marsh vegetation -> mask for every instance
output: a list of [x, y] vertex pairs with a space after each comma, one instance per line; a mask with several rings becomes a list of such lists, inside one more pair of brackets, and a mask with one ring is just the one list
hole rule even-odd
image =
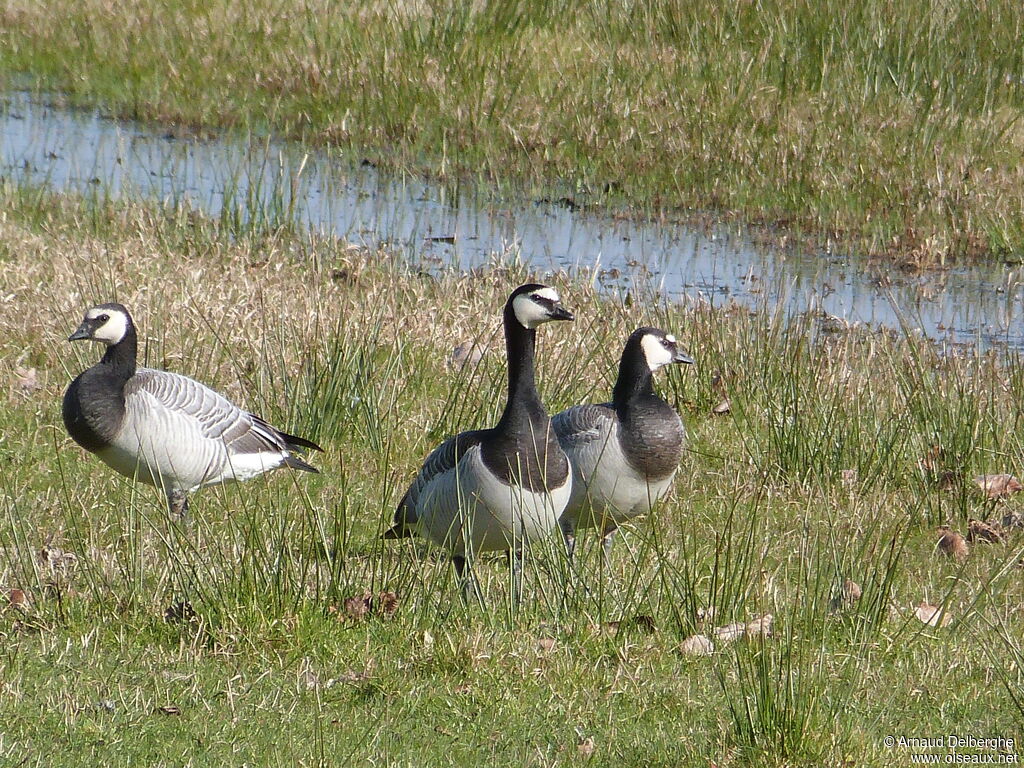
[[[627, 527], [606, 570], [596, 536], [580, 537], [578, 582], [570, 577], [557, 535], [530, 553], [523, 604], [509, 602], [509, 568], [501, 557], [479, 565], [487, 605], [463, 606], [446, 557], [420, 543], [386, 547], [378, 538], [427, 449], [459, 427], [492, 423], [502, 405], [505, 373], [497, 308], [525, 274], [510, 255], [473, 274], [429, 274], [380, 254], [283, 230], [227, 231], [214, 222], [181, 211], [91, 204], [5, 186], [0, 224], [3, 385], [0, 583], [10, 604], [2, 611], [5, 760], [30, 765], [91, 765], [99, 761], [189, 762], [199, 747], [210, 761], [308, 765], [377, 759], [400, 765], [413, 753], [432, 763], [667, 765], [711, 759], [717, 764], [902, 764], [906, 755], [883, 746], [885, 734], [941, 732], [960, 726], [985, 734], [1020, 735], [1023, 534], [1008, 527], [1004, 543], [972, 542], [963, 559], [939, 550], [939, 524], [967, 533], [967, 520], [1019, 515], [1017, 498], [990, 499], [971, 478], [1019, 467], [1022, 372], [1018, 359], [939, 348], [914, 336], [821, 326], [814, 316], [787, 321], [771, 311], [666, 305], [653, 297], [600, 295], [583, 281], [548, 275], [579, 320], [540, 342], [540, 389], [552, 411], [609, 392], [622, 341], [631, 329], [647, 322], [673, 330], [699, 362], [695, 370], [666, 372], [658, 387], [685, 417], [692, 440], [673, 494], [655, 515]], [[168, 521], [161, 495], [119, 477], [74, 445], [60, 427], [59, 395], [96, 353], [63, 340], [97, 296], [134, 307], [148, 364], [193, 375], [270, 419], [326, 446], [319, 476], [274, 475], [197, 494], [189, 530]], [[771, 614], [771, 636], [725, 640], [721, 627]], [[451, 350], [467, 340], [484, 348], [479, 364], [455, 365]], [[694, 655], [698, 632], [715, 642], [711, 655]]]
[[419, 170], [449, 181], [499, 183], [534, 197], [569, 197], [582, 203], [628, 205], [630, 215], [692, 215], [696, 212], [769, 223], [822, 246], [889, 254], [915, 266], [1018, 251], [1024, 241], [1024, 186], [1019, 167], [1024, 68], [1020, 4], [1005, 0], [975, 4], [838, 0], [809, 4], [791, 0], [622, 3], [481, 2], [325, 3], [314, 0], [245, 3], [148, 0], [128, 6], [97, 0], [74, 2], [7, 3], [0, 18], [0, 82], [61, 91], [74, 104], [103, 105], [113, 114], [175, 124], [171, 132], [266, 131], [337, 146], [354, 159]]

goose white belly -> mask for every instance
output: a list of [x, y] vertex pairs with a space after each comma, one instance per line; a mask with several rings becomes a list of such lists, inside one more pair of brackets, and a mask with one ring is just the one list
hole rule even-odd
[[612, 429], [602, 432], [602, 438], [567, 451], [573, 469], [574, 483], [572, 495], [565, 514], [578, 527], [602, 527], [606, 520], [618, 525], [635, 517], [649, 513], [654, 504], [668, 493], [676, 471], [666, 477], [653, 480], [645, 477], [628, 462], [618, 439], [618, 423]]
[[417, 529], [437, 545], [448, 547], [455, 553], [507, 550], [515, 543], [534, 541], [550, 534], [570, 497], [572, 482], [571, 472], [560, 487], [537, 492], [504, 484], [484, 466], [480, 445], [475, 445], [463, 454], [456, 467], [438, 475], [421, 491], [417, 503]]
[[286, 458], [284, 453], [271, 451], [247, 454], [231, 454], [223, 441], [205, 436], [196, 420], [192, 416], [162, 407], [154, 407], [155, 399], [147, 393], [139, 392], [136, 396], [141, 400], [128, 400], [122, 429], [109, 445], [95, 452], [106, 464], [122, 474], [167, 490], [191, 491], [203, 486], [248, 479], [280, 466]]

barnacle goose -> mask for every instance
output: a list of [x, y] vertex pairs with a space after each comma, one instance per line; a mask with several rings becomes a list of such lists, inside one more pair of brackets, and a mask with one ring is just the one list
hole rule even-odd
[[554, 289], [540, 284], [525, 284], [513, 291], [504, 306], [503, 320], [508, 362], [508, 394], [504, 411], [496, 427], [459, 433], [432, 451], [395, 511], [394, 526], [384, 534], [385, 538], [400, 538], [418, 534], [449, 550], [466, 597], [478, 591], [467, 558], [480, 551], [511, 551], [515, 573], [513, 587], [518, 591], [523, 544], [551, 533], [569, 498], [573, 474], [552, 430], [550, 419], [535, 387], [534, 362], [536, 327], [548, 321], [574, 319]]
[[652, 372], [671, 363], [693, 364], [693, 360], [679, 348], [675, 338], [656, 327], [641, 327], [631, 334], [624, 347], [611, 403], [578, 405], [556, 414], [552, 421], [557, 437], [573, 468], [574, 481], [570, 500], [559, 521], [570, 560], [574, 551], [577, 527], [599, 527], [602, 532], [605, 557], [609, 557], [614, 533], [621, 523], [650, 511], [654, 503], [668, 492], [683, 452], [685, 431], [679, 416], [672, 407], [655, 393], [652, 383]]
[[204, 486], [246, 479], [281, 466], [317, 473], [316, 469], [292, 454], [295, 449], [322, 449], [311, 441], [281, 432], [258, 417], [239, 408], [213, 390], [186, 376], [137, 366], [137, 332], [130, 314], [122, 304], [109, 303], [91, 307], [68, 341], [95, 340], [107, 345], [101, 361], [79, 374], [64, 394], [62, 413], [66, 429], [75, 442], [124, 475], [165, 490], [172, 518], [185, 518], [188, 506], [187, 493]]

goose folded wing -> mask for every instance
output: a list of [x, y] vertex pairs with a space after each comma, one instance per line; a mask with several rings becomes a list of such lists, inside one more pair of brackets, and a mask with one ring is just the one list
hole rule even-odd
[[266, 452], [282, 452], [288, 449], [278, 432], [263, 420], [239, 408], [215, 391], [188, 377], [163, 371], [140, 369], [125, 388], [126, 397], [134, 391], [143, 391], [165, 409], [188, 421], [193, 427], [198, 437], [224, 445], [230, 454], [256, 454]]
[[427, 456], [417, 476], [399, 504], [396, 513], [396, 523], [410, 524], [416, 521], [416, 504], [421, 492], [436, 478], [455, 469], [462, 456], [469, 450], [480, 443], [484, 433], [483, 431], [467, 431], [451, 437], [436, 448]]
[[552, 426], [562, 446], [580, 446], [605, 439], [615, 420], [615, 412], [610, 404], [586, 404], [572, 407], [555, 415], [552, 419]]

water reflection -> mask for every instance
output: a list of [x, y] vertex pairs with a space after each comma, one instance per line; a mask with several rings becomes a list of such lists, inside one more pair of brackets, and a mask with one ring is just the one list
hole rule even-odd
[[950, 343], [1023, 348], [1021, 272], [1018, 267], [971, 267], [924, 275], [905, 275], [892, 266], [872, 266], [865, 260], [822, 254], [801, 255], [756, 245], [751, 239], [721, 227], [702, 232], [682, 226], [637, 222], [595, 215], [562, 203], [500, 203], [481, 190], [457, 194], [406, 176], [390, 176], [331, 151], [309, 151], [292, 144], [261, 139], [199, 139], [178, 137], [141, 124], [106, 119], [93, 112], [61, 108], [16, 91], [0, 101], [0, 176], [47, 185], [54, 190], [190, 204], [216, 217], [229, 213], [244, 221], [259, 215], [275, 221], [283, 216], [313, 230], [372, 247], [385, 243], [411, 262], [440, 263], [464, 269], [488, 263], [497, 255], [516, 253], [539, 269], [589, 269], [607, 289], [626, 290], [640, 283], [660, 290], [672, 300], [733, 301], [750, 306], [783, 304], [786, 312], [823, 311], [846, 322], [898, 328], [903, 320], [932, 338]]

